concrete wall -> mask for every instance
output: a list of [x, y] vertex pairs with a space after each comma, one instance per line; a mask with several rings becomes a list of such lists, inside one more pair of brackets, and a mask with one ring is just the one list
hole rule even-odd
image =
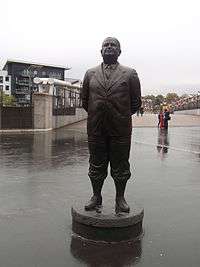
[[61, 115], [57, 116], [53, 116], [53, 120], [52, 125], [53, 128], [59, 128], [64, 126], [67, 125], [83, 120], [87, 118], [87, 114], [83, 108], [76, 108], [76, 114], [74, 115], [67, 115], [63, 116]]
[[187, 110], [175, 111], [175, 114], [192, 115], [200, 115], [200, 109], [194, 109], [192, 110]]
[[34, 129], [52, 129], [52, 96], [49, 95], [44, 93], [36, 93], [33, 95], [34, 111]]
[[52, 113], [52, 102], [53, 98], [51, 95], [44, 93], [36, 93], [33, 95], [34, 113], [34, 129], [38, 129], [49, 130], [62, 127], [79, 121], [83, 120], [87, 118], [87, 113], [81, 108], [76, 108], [76, 114], [74, 115], [65, 115], [53, 116]]

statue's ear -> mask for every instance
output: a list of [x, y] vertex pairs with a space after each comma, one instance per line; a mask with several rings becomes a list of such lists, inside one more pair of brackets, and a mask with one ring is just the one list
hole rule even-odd
[[119, 56], [121, 54], [121, 50], [119, 50]]

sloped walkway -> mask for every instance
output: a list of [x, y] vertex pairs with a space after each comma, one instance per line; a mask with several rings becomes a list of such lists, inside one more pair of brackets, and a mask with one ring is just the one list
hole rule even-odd
[[[190, 115], [172, 114], [171, 115], [171, 119], [169, 122], [169, 127], [185, 127], [196, 126], [200, 126], [200, 116]], [[141, 117], [140, 115], [140, 117], [134, 116], [133, 119], [133, 127], [157, 127], [158, 121], [158, 115], [156, 114], [145, 114]]]
[[[187, 115], [173, 114], [171, 115], [171, 119], [169, 122], [169, 127], [183, 127], [200, 126], [200, 116]], [[134, 128], [143, 127], [157, 127], [158, 122], [158, 118], [157, 114], [145, 114], [141, 117], [142, 116], [137, 117], [135, 114], [133, 117], [133, 126]], [[67, 126], [71, 129], [74, 129], [79, 130], [82, 132], [86, 132], [86, 120]]]

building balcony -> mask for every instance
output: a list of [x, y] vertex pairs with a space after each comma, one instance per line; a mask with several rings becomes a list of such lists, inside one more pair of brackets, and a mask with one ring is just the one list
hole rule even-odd
[[29, 94], [29, 90], [27, 89], [16, 89], [15, 92], [15, 94]]
[[22, 86], [29, 86], [29, 82], [23, 81], [16, 81], [16, 84]]
[[26, 104], [30, 103], [30, 100], [23, 98], [17, 98], [17, 103], [20, 104]]

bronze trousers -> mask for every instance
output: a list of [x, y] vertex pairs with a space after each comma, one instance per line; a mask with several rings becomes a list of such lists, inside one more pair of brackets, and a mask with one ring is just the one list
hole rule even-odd
[[90, 156], [89, 161], [89, 172], [88, 174], [91, 180], [103, 180], [107, 177], [108, 171], [108, 166], [110, 162], [111, 175], [114, 180], [128, 180], [131, 175], [130, 170], [129, 157], [131, 141], [131, 136], [122, 137], [104, 136], [100, 137], [94, 136], [88, 136], [88, 144]]

